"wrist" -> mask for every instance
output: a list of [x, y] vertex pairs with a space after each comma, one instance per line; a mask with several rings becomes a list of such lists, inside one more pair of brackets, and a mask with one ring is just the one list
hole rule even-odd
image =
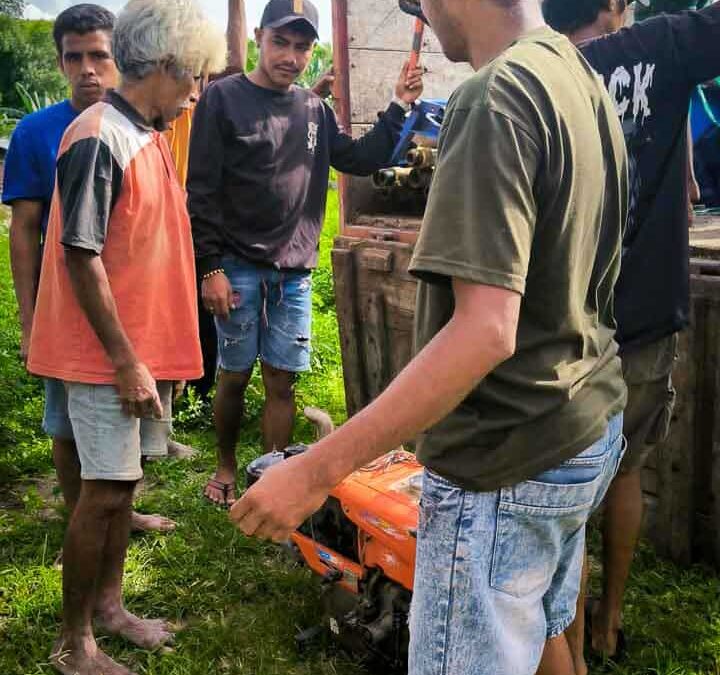
[[353, 468], [344, 464], [342, 453], [332, 449], [324, 438], [309, 446], [305, 454], [306, 460], [311, 463], [314, 483], [317, 487], [330, 491], [334, 488], [352, 473]]
[[220, 267], [217, 268], [204, 273], [201, 278], [203, 282], [225, 272], [224, 268]]
[[396, 105], [403, 109], [403, 111], [407, 112], [412, 108], [412, 104], [405, 101], [399, 96], [395, 95], [390, 102]]
[[116, 373], [122, 371], [133, 369], [140, 363], [133, 351], [123, 350], [115, 354], [111, 354], [110, 357], [111, 362]]

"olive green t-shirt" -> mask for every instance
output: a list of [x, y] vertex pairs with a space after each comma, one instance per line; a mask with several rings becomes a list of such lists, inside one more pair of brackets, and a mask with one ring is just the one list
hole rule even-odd
[[624, 408], [626, 396], [614, 335], [613, 287], [619, 272], [622, 230], [627, 208], [627, 170], [624, 140], [614, 107], [601, 80], [566, 38], [546, 27], [528, 33], [468, 80], [450, 98], [439, 141], [437, 164], [423, 224], [409, 270], [420, 278], [417, 303], [415, 337], [418, 351], [448, 323], [455, 309], [451, 278], [508, 289], [522, 295], [515, 354], [491, 372], [451, 414], [420, 437], [417, 454], [422, 464], [466, 489], [487, 491], [526, 480], [581, 452], [604, 435], [608, 420]]

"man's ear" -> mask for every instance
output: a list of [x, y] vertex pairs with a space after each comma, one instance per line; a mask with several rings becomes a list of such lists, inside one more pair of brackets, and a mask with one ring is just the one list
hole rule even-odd
[[56, 60], [57, 66], [60, 71], [64, 76], [65, 74], [63, 60], [62, 54], [57, 52], [56, 56]]
[[260, 28], [256, 28], [254, 32], [255, 38], [256, 43], [258, 48], [260, 48], [262, 38], [264, 34], [264, 30]]

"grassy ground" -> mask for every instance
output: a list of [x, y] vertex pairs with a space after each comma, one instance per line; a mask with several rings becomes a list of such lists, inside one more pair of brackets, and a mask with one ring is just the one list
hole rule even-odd
[[[169, 536], [148, 535], [132, 539], [126, 575], [126, 596], [129, 607], [138, 613], [168, 616], [183, 627], [173, 653], [154, 654], [131, 648], [119, 640], [102, 638], [102, 646], [141, 675], [359, 675], [363, 670], [326, 643], [299, 657], [292, 638], [297, 629], [315, 624], [319, 615], [318, 587], [307, 571], [290, 566], [274, 547], [245, 539], [230, 526], [225, 513], [205, 504], [198, 496], [213, 465], [213, 439], [207, 410], [191, 397], [178, 412], [180, 438], [201, 449], [199, 456], [188, 462], [170, 461], [151, 465], [147, 472], [148, 490], [137, 505], [144, 511], [159, 511], [180, 521], [177, 532]], [[52, 563], [62, 543], [63, 519], [48, 475], [51, 468], [48, 443], [39, 430], [42, 397], [37, 383], [26, 376], [16, 357], [18, 335], [10, 279], [6, 231], [0, 223], [0, 675], [52, 673], [46, 661], [57, 627], [61, 598], [61, 576]], [[643, 547], [633, 574], [625, 619], [631, 642], [629, 659], [621, 666], [594, 664], [593, 673], [689, 675], [720, 674], [720, 583], [711, 572], [698, 568], [684, 571], [657, 559], [649, 549]], [[315, 276], [314, 371], [299, 382], [299, 401], [327, 408], [339, 422], [344, 410], [341, 369], [329, 263], [330, 242], [337, 227], [337, 199], [331, 192], [328, 221], [322, 247], [322, 263]], [[259, 453], [258, 421], [262, 387], [254, 380], [249, 392], [249, 418], [240, 446], [244, 463]], [[300, 420], [297, 436], [308, 441], [312, 430]]]

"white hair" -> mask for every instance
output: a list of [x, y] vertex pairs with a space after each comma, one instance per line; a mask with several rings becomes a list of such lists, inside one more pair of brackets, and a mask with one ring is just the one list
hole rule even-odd
[[224, 36], [218, 28], [210, 22], [192, 0], [130, 0], [118, 16], [113, 35], [113, 54], [119, 70], [125, 77], [132, 79], [142, 79], [162, 65], [169, 67], [177, 76], [190, 72], [195, 76], [210, 72], [220, 72], [225, 66], [226, 45]]

